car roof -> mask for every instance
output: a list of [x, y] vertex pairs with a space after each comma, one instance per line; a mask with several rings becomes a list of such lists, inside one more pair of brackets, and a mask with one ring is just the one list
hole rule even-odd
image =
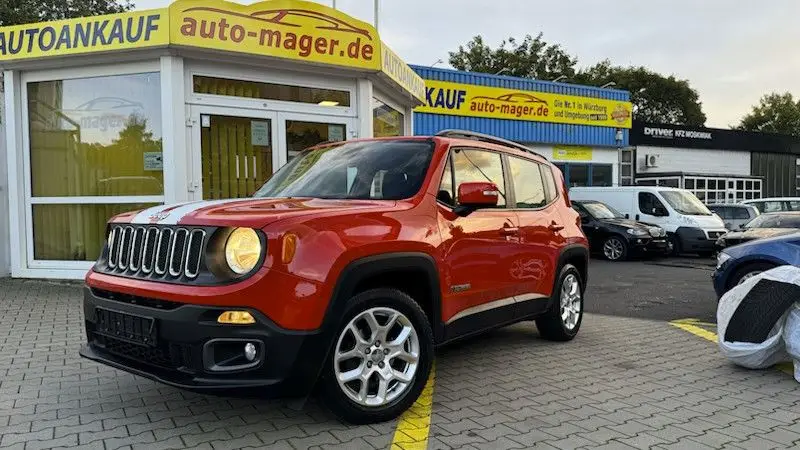
[[746, 204], [730, 203], [716, 203], [707, 205], [710, 209], [710, 207], [726, 207], [745, 208], [755, 208], [751, 205]]
[[769, 212], [761, 214], [764, 216], [773, 216], [777, 215], [786, 216], [800, 216], [800, 211], [775, 211], [773, 212]]
[[800, 197], [771, 197], [767, 198], [764, 198], [748, 200], [745, 200], [742, 202], [747, 203], [759, 202], [768, 201], [800, 201]]

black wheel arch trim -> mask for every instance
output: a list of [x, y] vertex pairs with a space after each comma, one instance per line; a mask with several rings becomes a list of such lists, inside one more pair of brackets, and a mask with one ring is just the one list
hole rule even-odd
[[297, 376], [306, 377], [307, 386], [311, 389], [318, 381], [330, 352], [334, 345], [336, 329], [345, 313], [348, 300], [354, 296], [359, 283], [372, 277], [395, 271], [419, 270], [426, 274], [430, 288], [431, 308], [432, 317], [430, 317], [435, 342], [439, 342], [444, 337], [444, 327], [441, 320], [441, 301], [439, 276], [436, 263], [431, 255], [421, 252], [397, 252], [362, 257], [347, 264], [338, 277], [321, 326], [314, 338], [306, 343], [302, 367], [298, 367], [295, 372]]
[[[555, 276], [555, 283], [558, 283], [558, 278], [562, 269], [567, 262], [569, 260], [575, 257], [579, 257], [584, 260], [584, 265], [585, 269], [584, 273], [581, 273], [582, 278], [582, 290], [585, 291], [588, 280], [589, 250], [581, 244], [572, 244], [564, 247], [561, 251], [558, 260]], [[578, 267], [579, 273], [582, 269]]]

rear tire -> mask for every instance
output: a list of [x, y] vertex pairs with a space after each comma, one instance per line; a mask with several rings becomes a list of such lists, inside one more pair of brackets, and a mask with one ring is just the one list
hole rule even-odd
[[583, 313], [583, 282], [579, 272], [573, 265], [567, 264], [562, 268], [555, 285], [553, 292], [550, 306], [547, 312], [535, 321], [541, 336], [545, 339], [555, 341], [568, 341], [573, 339], [577, 334], [581, 326]]
[[[333, 346], [325, 364], [322, 377], [323, 399], [332, 412], [344, 420], [353, 424], [368, 424], [382, 422], [397, 418], [417, 400], [426, 384], [431, 368], [434, 355], [434, 344], [433, 333], [426, 314], [410, 296], [399, 290], [387, 288], [379, 288], [360, 293], [349, 300], [341, 322], [337, 329]], [[340, 382], [340, 378], [351, 380]]]

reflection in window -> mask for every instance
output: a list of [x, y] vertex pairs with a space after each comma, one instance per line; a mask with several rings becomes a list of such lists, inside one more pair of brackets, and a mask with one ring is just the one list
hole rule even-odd
[[584, 186], [589, 186], [588, 169], [588, 165], [584, 164], [569, 164], [569, 182], [571, 187]]
[[323, 106], [339, 106], [346, 107], [350, 106], [350, 93], [346, 91], [267, 83], [209, 77], [205, 76], [193, 76], [193, 92], [200, 94], [209, 94], [294, 102], [312, 104]]
[[156, 73], [143, 74], [37, 82], [27, 84], [31, 167], [31, 192], [34, 197], [133, 195], [163, 195], [162, 143], [160, 97], [160, 76]]
[[373, 137], [383, 137], [400, 136], [404, 135], [404, 115], [400, 112], [389, 106], [383, 102], [373, 97], [372, 101], [373, 121]]
[[501, 194], [498, 199], [497, 207], [505, 207], [506, 203], [504, 178], [500, 154], [485, 151], [475, 150], [460, 150], [453, 153], [453, 163], [455, 170], [455, 175], [456, 185], [467, 182], [492, 182], [497, 186]]
[[540, 208], [546, 204], [544, 183], [543, 182], [539, 164], [518, 158], [510, 157], [509, 162], [510, 169], [514, 186], [514, 191], [517, 208]]
[[93, 261], [98, 258], [103, 247], [106, 224], [111, 217], [122, 213], [146, 208], [155, 205], [151, 204], [33, 204], [32, 209], [34, 245], [34, 259], [39, 260]]
[[611, 165], [604, 165], [592, 164], [592, 186], [612, 186], [613, 170]]
[[345, 141], [346, 125], [286, 120], [286, 143], [288, 156], [287, 159], [290, 160], [296, 156], [301, 151], [324, 142], [333, 141]]

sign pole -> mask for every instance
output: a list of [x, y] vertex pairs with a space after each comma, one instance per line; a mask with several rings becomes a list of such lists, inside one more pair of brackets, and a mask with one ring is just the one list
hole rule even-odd
[[379, 24], [379, 0], [374, 0], [374, 25], [376, 30], [378, 30]]

